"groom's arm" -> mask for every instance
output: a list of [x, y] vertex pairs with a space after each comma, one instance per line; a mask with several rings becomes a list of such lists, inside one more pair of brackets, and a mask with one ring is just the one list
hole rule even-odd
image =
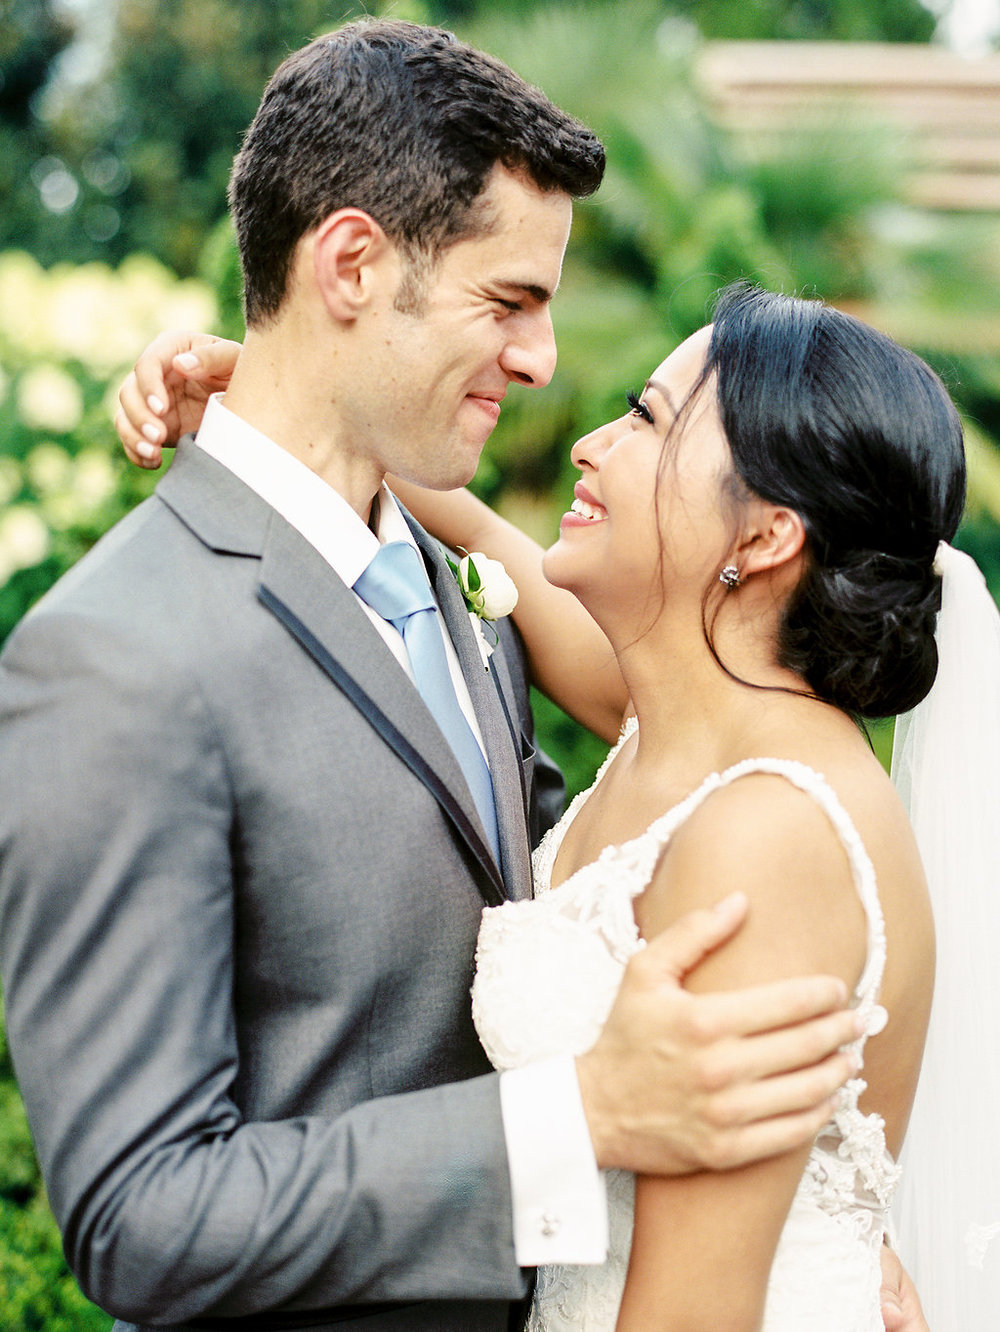
[[86, 1293], [105, 1309], [135, 1322], [160, 1324], [207, 1316], [251, 1316], [266, 1310], [433, 1298], [503, 1300], [520, 1297], [524, 1281], [513, 1251], [510, 1194], [496, 1075], [368, 1101], [364, 1085], [337, 1087], [345, 1113], [261, 1122], [243, 1117], [231, 1096], [242, 1063], [233, 1012], [233, 942], [240, 932], [231, 862], [239, 842], [229, 770], [198, 684], [170, 654], [168, 625], [157, 644], [73, 607], [52, 610], [50, 602], [17, 630], [0, 664], [0, 947], [11, 1050], [67, 1255]]
[[[305, 1117], [263, 1123], [244, 1120], [230, 1095], [240, 1064], [232, 1007], [235, 916], [232, 871], [234, 808], [227, 765], [197, 683], [172, 659], [170, 623], [155, 642], [56, 602], [40, 610], [17, 632], [2, 663], [0, 757], [4, 796], [0, 811], [0, 949], [12, 1049], [67, 1252], [85, 1290], [106, 1308], [140, 1322], [176, 1321], [209, 1313], [236, 1317], [287, 1305], [310, 1309], [363, 1301], [426, 1298], [509, 1298], [520, 1293], [496, 1076], [356, 1104], [337, 1118]], [[647, 999], [652, 1009], [617, 1037], [626, 1060], [602, 1065], [639, 1081], [646, 1101], [659, 1102], [674, 1169], [724, 1155], [712, 1124], [721, 1125], [728, 1153], [753, 1146], [755, 1125], [729, 1121], [725, 1097], [698, 1085], [711, 1070], [720, 1091], [718, 1040], [677, 992], [686, 957], [736, 927], [737, 914], [693, 924]], [[661, 1045], [641, 1076], [643, 1041]], [[635, 985], [622, 992], [634, 1008]]]

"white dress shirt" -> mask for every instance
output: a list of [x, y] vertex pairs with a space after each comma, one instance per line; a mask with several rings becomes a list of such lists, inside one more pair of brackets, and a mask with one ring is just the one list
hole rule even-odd
[[[500, 1075], [500, 1099], [512, 1189], [515, 1254], [522, 1267], [556, 1263], [600, 1263], [607, 1251], [607, 1212], [603, 1181], [597, 1169], [572, 1059], [566, 1056]], [[387, 486], [380, 488], [377, 536], [342, 496], [295, 457], [225, 407], [219, 394], [209, 399], [196, 443], [244, 482], [294, 527], [319, 553], [349, 588], [362, 574], [383, 542], [403, 540], [415, 546], [411, 532]], [[439, 616], [449, 666], [458, 700], [482, 749], [483, 740], [456, 653], [443, 620]], [[404, 670], [413, 678], [402, 635], [358, 597], [358, 602]]]

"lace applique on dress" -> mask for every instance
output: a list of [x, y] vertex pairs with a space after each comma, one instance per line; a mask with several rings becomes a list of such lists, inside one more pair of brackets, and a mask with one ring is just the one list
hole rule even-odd
[[[627, 961], [643, 945], [634, 920], [632, 902], [645, 889], [672, 834], [711, 793], [751, 772], [780, 775], [818, 801], [845, 846], [868, 925], [868, 952], [853, 1002], [867, 1018], [866, 1032], [854, 1045], [860, 1054], [867, 1037], [884, 1027], [887, 1015], [877, 1002], [885, 961], [885, 933], [873, 866], [849, 816], [824, 778], [800, 762], [754, 758], [713, 776], [633, 841], [604, 849], [598, 859], [551, 889], [551, 872], [567, 828], [637, 725], [631, 718], [590, 789], [575, 798], [560, 823], [542, 841], [534, 856], [536, 896], [531, 902], [509, 902], [483, 912], [473, 993], [473, 1014], [482, 1043], [495, 1067], [504, 1070], [558, 1054], [581, 1053], [592, 1045], [610, 1012]], [[879, 1303], [881, 1241], [898, 1170], [886, 1148], [882, 1119], [858, 1109], [865, 1082], [856, 1078], [843, 1089], [839, 1108], [817, 1138], [779, 1242], [769, 1284], [764, 1332], [883, 1332]], [[607, 1172], [610, 1241], [608, 1261], [596, 1267], [553, 1266], [540, 1270], [527, 1332], [613, 1332], [624, 1282], [631, 1242], [634, 1181], [626, 1172]]]

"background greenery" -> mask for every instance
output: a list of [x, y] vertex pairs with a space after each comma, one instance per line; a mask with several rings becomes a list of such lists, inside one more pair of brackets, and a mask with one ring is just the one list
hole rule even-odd
[[[705, 321], [712, 293], [726, 280], [745, 275], [774, 288], [818, 294], [881, 321], [940, 370], [967, 417], [972, 480], [969, 511], [959, 539], [1000, 588], [1000, 367], [974, 337], [955, 337], [956, 313], [967, 328], [1000, 327], [1000, 224], [995, 216], [930, 214], [905, 204], [901, 188], [908, 161], [898, 135], [870, 123], [831, 123], [762, 160], [751, 160], [710, 120], [692, 72], [701, 43], [709, 37], [929, 41], [936, 21], [918, 0], [603, 0], [556, 4], [511, 0], [399, 1], [366, 9], [450, 26], [497, 54], [598, 130], [609, 148], [609, 176], [598, 197], [579, 207], [555, 315], [561, 360], [551, 387], [526, 399], [512, 393], [476, 480], [478, 491], [546, 541], [571, 490], [568, 443], [621, 408], [623, 390], [639, 384], [673, 345]], [[124, 464], [109, 425], [117, 383], [141, 346], [164, 326], [186, 326], [241, 334], [238, 274], [223, 201], [229, 164], [268, 75], [285, 53], [345, 17], [342, 0], [120, 0], [114, 7], [93, 2], [81, 27], [56, 0], [0, 0], [0, 543], [0, 640], [58, 575], [153, 485], [155, 479]], [[0, 1044], [0, 1325], [5, 1329], [104, 1329], [111, 1321], [84, 1301], [65, 1267], [45, 1203], [6, 1049]], [[541, 699], [538, 719], [544, 742], [564, 762], [573, 790], [588, 782], [602, 749]]]

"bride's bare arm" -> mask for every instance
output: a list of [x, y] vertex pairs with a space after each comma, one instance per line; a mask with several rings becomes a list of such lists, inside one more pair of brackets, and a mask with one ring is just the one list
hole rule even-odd
[[[504, 563], [519, 590], [519, 604], [513, 616], [527, 645], [534, 684], [580, 723], [611, 743], [617, 736], [628, 700], [616, 661], [603, 633], [572, 595], [548, 585], [541, 572], [541, 547], [466, 491], [433, 492], [390, 478], [394, 490], [423, 525], [451, 547], [479, 551]], [[241, 349], [240, 344], [206, 334], [173, 331], [161, 334], [146, 347], [120, 388], [115, 425], [129, 459], [146, 468], [160, 467], [163, 448], [175, 445], [181, 434], [198, 429], [208, 396], [226, 388]]]
[[435, 492], [389, 477], [389, 485], [422, 525], [450, 547], [480, 552], [503, 563], [518, 589], [518, 603], [512, 615], [527, 647], [533, 684], [584, 726], [609, 742], [616, 740], [628, 700], [617, 662], [605, 635], [572, 594], [549, 584], [541, 571], [542, 547], [467, 491]]
[[[776, 777], [754, 775], [716, 793], [676, 834], [653, 883], [636, 906], [642, 934], [652, 938], [686, 910], [713, 900], [722, 884], [737, 883], [748, 892], [750, 907], [744, 930], [690, 974], [685, 988], [700, 991], [723, 991], [811, 971], [837, 974], [853, 987], [864, 963], [866, 922], [839, 842], [819, 807]], [[749, 1332], [760, 1327], [770, 1269], [780, 1234], [808, 1155], [808, 1145], [750, 1166], [673, 1178], [645, 1176], [638, 1178], [633, 1245], [618, 1332], [671, 1332], [675, 1329]]]

